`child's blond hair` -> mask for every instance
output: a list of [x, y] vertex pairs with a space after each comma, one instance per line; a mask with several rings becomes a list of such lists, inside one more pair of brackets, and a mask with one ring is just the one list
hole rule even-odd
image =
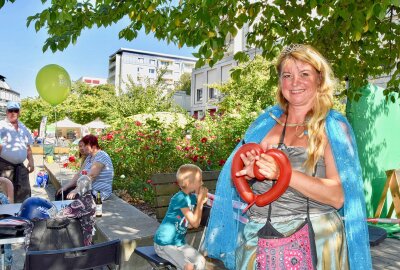
[[183, 188], [187, 187], [189, 183], [192, 183], [195, 179], [195, 178], [198, 173], [201, 175], [202, 171], [199, 167], [193, 164], [183, 164], [185, 165], [181, 165], [177, 171], [176, 176], [177, 182], [180, 187]]

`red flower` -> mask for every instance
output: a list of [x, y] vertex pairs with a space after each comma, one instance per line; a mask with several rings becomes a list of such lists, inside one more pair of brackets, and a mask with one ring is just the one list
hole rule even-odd
[[135, 121], [135, 125], [138, 126], [142, 126], [142, 123], [139, 121]]
[[70, 161], [68, 162], [75, 162], [76, 160], [75, 156], [70, 156], [68, 160]]
[[239, 138], [237, 140], [236, 138], [236, 143], [238, 143], [242, 140]]
[[198, 156], [196, 155], [192, 157], [192, 160], [195, 162], [199, 161], [198, 160]]
[[172, 141], [172, 138], [171, 137], [167, 137], [166, 140], [168, 142]]
[[63, 164], [63, 167], [66, 168], [68, 167], [68, 162], [67, 162]]
[[225, 164], [226, 160], [221, 159], [219, 162], [219, 166], [223, 166]]
[[207, 160], [207, 164], [210, 165], [211, 165], [212, 161], [211, 163], [211, 160]]
[[113, 134], [110, 133], [106, 135], [107, 139], [107, 140], [111, 141], [113, 138]]
[[144, 191], [148, 191], [148, 188], [144, 187], [146, 188], [143, 188]]
[[150, 184], [152, 183], [152, 180], [150, 179], [146, 181], [149, 185]]
[[202, 143], [206, 143], [207, 142], [207, 138], [205, 137], [204, 136], [201, 140]]

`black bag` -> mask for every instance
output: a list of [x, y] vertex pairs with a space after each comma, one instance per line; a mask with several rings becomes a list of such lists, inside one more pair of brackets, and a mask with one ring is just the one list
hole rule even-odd
[[24, 233], [25, 229], [29, 227], [30, 223], [30, 221], [26, 219], [25, 218], [12, 216], [10, 215], [11, 216], [4, 217], [0, 219], [0, 235], [4, 237], [19, 237], [24, 235]]
[[50, 219], [33, 221], [33, 229], [30, 238], [28, 250], [33, 251], [51, 250], [55, 250], [73, 248], [80, 247], [84, 246], [84, 240], [82, 228], [79, 220], [75, 219], [63, 218], [52, 218]]

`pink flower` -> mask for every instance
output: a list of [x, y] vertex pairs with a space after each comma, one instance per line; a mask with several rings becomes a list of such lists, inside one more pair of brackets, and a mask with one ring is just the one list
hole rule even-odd
[[139, 121], [135, 121], [135, 125], [138, 126], [142, 126], [142, 123]]
[[150, 184], [152, 183], [152, 180], [150, 179], [146, 181], [149, 185]]
[[182, 150], [182, 147], [179, 145], [178, 146], [177, 144], [176, 149], [180, 151]]

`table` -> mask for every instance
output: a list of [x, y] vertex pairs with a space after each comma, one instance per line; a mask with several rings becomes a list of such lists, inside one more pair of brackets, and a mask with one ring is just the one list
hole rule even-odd
[[[0, 214], [6, 214], [16, 216], [19, 211], [21, 207], [22, 203], [16, 203], [12, 204], [0, 204]], [[19, 237], [0, 237], [0, 245], [10, 244], [23, 243], [24, 243], [25, 239], [24, 235]], [[74, 200], [65, 200], [63, 201], [52, 201], [52, 203], [56, 206], [57, 210], [57, 211], [63, 208], [72, 202]], [[4, 262], [4, 254], [1, 254], [2, 268], [4, 270], [5, 267]]]

